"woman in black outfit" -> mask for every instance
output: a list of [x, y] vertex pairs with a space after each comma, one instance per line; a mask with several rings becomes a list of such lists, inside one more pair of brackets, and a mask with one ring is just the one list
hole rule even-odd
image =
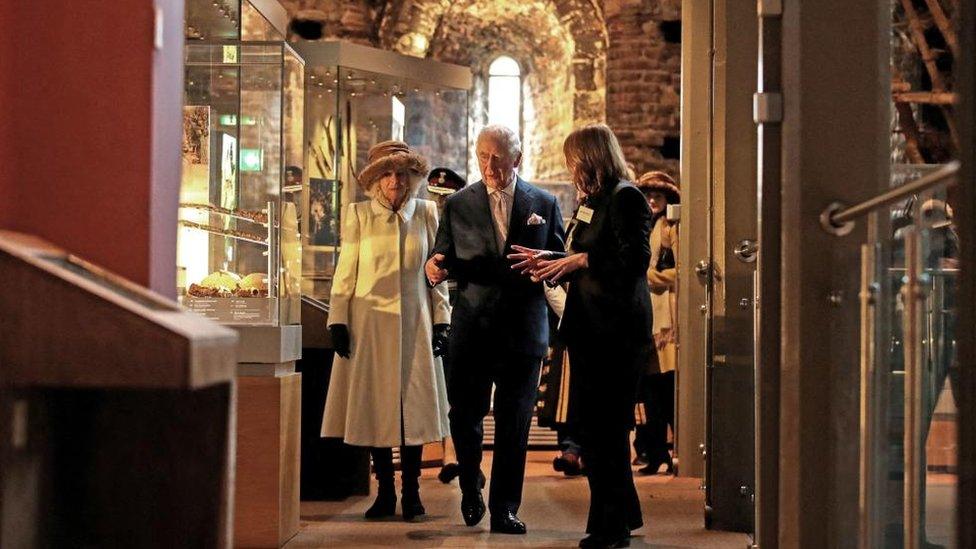
[[587, 531], [590, 535], [579, 543], [581, 547], [629, 547], [630, 532], [644, 525], [630, 465], [629, 435], [634, 423], [634, 409], [639, 373], [653, 350], [651, 312], [646, 275], [650, 258], [649, 238], [652, 217], [642, 193], [626, 180], [627, 168], [618, 141], [607, 125], [593, 125], [574, 131], [565, 141], [564, 151], [573, 180], [583, 199], [569, 226], [566, 255], [556, 258], [553, 253], [516, 247], [514, 268], [550, 284], [568, 282], [567, 299], [559, 335], [567, 342], [572, 372], [570, 412], [577, 422], [591, 494]]

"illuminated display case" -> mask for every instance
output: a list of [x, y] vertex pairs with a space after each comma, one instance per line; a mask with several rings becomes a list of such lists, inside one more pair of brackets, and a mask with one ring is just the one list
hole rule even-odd
[[178, 289], [183, 306], [226, 324], [279, 326], [299, 323], [301, 289], [301, 202], [304, 185], [304, 62], [284, 40], [281, 30], [283, 11], [276, 3], [192, 1], [187, 2], [182, 161], [178, 243]]
[[[346, 204], [367, 199], [355, 177], [365, 165], [367, 152], [372, 145], [385, 140], [400, 139], [428, 158], [432, 167], [447, 167], [466, 178], [469, 154], [469, 92], [472, 82], [471, 69], [339, 41], [295, 42], [294, 47], [306, 61], [305, 85], [307, 142], [305, 151], [308, 176], [302, 202], [308, 206], [303, 234], [303, 294], [327, 303], [341, 240], [341, 214]], [[435, 199], [426, 195], [426, 188], [422, 187], [420, 196]]]

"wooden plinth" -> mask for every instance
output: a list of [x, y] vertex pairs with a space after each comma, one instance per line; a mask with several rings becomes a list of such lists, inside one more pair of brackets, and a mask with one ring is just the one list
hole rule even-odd
[[234, 546], [239, 547], [281, 547], [299, 531], [299, 441], [301, 398], [301, 373], [288, 373], [275, 376], [243, 376], [238, 378], [237, 464], [235, 490]]

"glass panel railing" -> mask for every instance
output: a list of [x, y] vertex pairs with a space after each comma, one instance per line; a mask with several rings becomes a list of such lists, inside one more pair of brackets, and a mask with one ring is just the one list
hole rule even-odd
[[865, 548], [954, 547], [957, 484], [957, 416], [954, 395], [958, 370], [955, 333], [959, 244], [947, 199], [948, 181], [878, 210], [871, 216], [873, 243], [862, 248], [861, 289], [861, 523], [859, 547]]
[[918, 500], [915, 505], [917, 528], [917, 547], [953, 547], [957, 501], [957, 412], [953, 391], [958, 385], [958, 370], [955, 335], [959, 244], [945, 188], [936, 188], [919, 195], [916, 201], [914, 221], [918, 236], [919, 303], [919, 352], [918, 375], [920, 424], [913, 441], [919, 457]]

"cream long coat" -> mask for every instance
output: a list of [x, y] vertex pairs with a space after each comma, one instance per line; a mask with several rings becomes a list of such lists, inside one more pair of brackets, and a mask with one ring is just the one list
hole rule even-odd
[[346, 324], [352, 338], [350, 359], [335, 357], [321, 433], [322, 437], [341, 437], [348, 445], [388, 447], [421, 444], [440, 440], [449, 434], [445, 381], [441, 360], [432, 355], [432, 325], [450, 323], [450, 307], [446, 284], [428, 288], [423, 269], [436, 235], [438, 220], [436, 205], [430, 201], [411, 198], [395, 213], [373, 200], [351, 204], [346, 210], [342, 230], [342, 247], [331, 293], [329, 324]]
[[650, 296], [653, 313], [653, 334], [657, 352], [659, 373], [663, 373], [675, 370], [678, 340], [677, 335], [677, 269], [673, 268], [657, 271], [656, 267], [663, 248], [671, 248], [676, 259], [678, 252], [678, 226], [668, 221], [665, 216], [660, 216], [653, 227], [650, 237], [651, 259], [647, 273], [648, 284], [651, 292]]

